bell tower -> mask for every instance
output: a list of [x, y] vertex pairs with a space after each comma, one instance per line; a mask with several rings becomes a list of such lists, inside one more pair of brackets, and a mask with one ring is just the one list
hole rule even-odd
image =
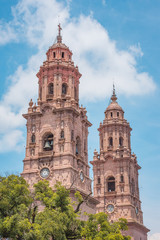
[[97, 206], [97, 212], [101, 212], [103, 211], [108, 214], [111, 221], [119, 220], [117, 219], [122, 218], [126, 218], [128, 222], [129, 229], [127, 233], [135, 240], [147, 240], [147, 232], [149, 231], [143, 224], [143, 214], [141, 208], [141, 202], [139, 196], [138, 171], [142, 168], [137, 164], [137, 158], [135, 154], [131, 152], [131, 145], [130, 141], [131, 131], [132, 130], [128, 122], [124, 118], [124, 112], [122, 108], [118, 104], [114, 86], [113, 87], [113, 92], [110, 103], [105, 112], [105, 117], [104, 121], [100, 125], [98, 130], [100, 139], [100, 155], [95, 149], [93, 160], [91, 163], [93, 165], [94, 183], [94, 197], [101, 202]]
[[[37, 182], [42, 179], [47, 179], [50, 183], [50, 185], [53, 189], [55, 184], [58, 180], [65, 186], [73, 191], [78, 190], [85, 196], [91, 192], [91, 181], [89, 177], [88, 152], [88, 129], [92, 124], [88, 121], [86, 108], [79, 106], [79, 80], [81, 76], [77, 67], [72, 60], [72, 53], [68, 47], [62, 42], [61, 27], [59, 23], [58, 30], [57, 42], [50, 47], [46, 53], [47, 59], [40, 68], [38, 73], [37, 73], [39, 89], [37, 104], [33, 104], [32, 99], [29, 103], [28, 113], [22, 115], [27, 121], [27, 129], [26, 152], [24, 161], [24, 166], [22, 175], [27, 181], [31, 187]], [[95, 205], [98, 202], [93, 197], [89, 197], [90, 207], [86, 207], [86, 211], [93, 212], [95, 211]]]

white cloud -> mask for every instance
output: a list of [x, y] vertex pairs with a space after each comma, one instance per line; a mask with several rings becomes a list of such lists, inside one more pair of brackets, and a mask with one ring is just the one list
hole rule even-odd
[[[80, 71], [82, 72], [82, 78], [80, 87], [80, 91], [81, 97], [85, 98], [88, 100], [102, 99], [110, 95], [112, 87], [113, 82], [114, 82], [119, 93], [127, 95], [142, 95], [154, 91], [155, 87], [154, 81], [150, 75], [146, 72], [138, 72], [136, 68], [136, 57], [138, 53], [142, 56], [142, 51], [140, 51], [140, 46], [132, 48], [132, 52], [130, 51], [124, 51], [118, 50], [116, 46], [116, 42], [110, 39], [108, 32], [94, 19], [90, 16], [81, 16], [77, 22], [72, 22], [67, 25], [64, 30], [64, 37], [69, 45], [70, 45], [74, 53], [76, 53], [74, 57], [78, 63]], [[135, 51], [137, 52], [135, 57]]]
[[139, 42], [137, 45], [133, 45], [129, 47], [129, 49], [134, 55], [138, 57], [138, 56], [142, 57], [143, 55], [143, 53]]
[[1, 136], [0, 141], [0, 152], [6, 152], [15, 150], [16, 151], [21, 151], [22, 149], [22, 145], [23, 147], [25, 143], [25, 139], [24, 139], [22, 131], [18, 130], [14, 130], [12, 131], [6, 132], [6, 134]]
[[148, 237], [148, 240], [160, 240], [160, 233], [155, 233], [151, 235]]
[[11, 41], [15, 41], [17, 40], [17, 36], [15, 32], [14, 28], [13, 28], [11, 23], [6, 23], [2, 21], [0, 21], [0, 45], [4, 45], [10, 42]]
[[129, 50], [124, 51], [117, 49], [116, 42], [110, 39], [108, 32], [91, 16], [81, 16], [76, 19], [71, 19], [69, 15], [69, 3], [66, 7], [61, 3], [55, 0], [20, 0], [18, 4], [12, 9], [13, 13], [13, 21], [5, 24], [9, 24], [8, 32], [12, 33], [6, 42], [13, 38], [17, 41], [25, 41], [37, 49], [37, 53], [29, 58], [26, 68], [19, 66], [15, 72], [10, 78], [11, 84], [1, 100], [0, 105], [0, 132], [2, 140], [7, 139], [6, 133], [11, 132], [10, 137], [12, 136], [14, 140], [14, 145], [10, 144], [10, 149], [15, 149], [16, 143], [20, 144], [22, 136], [19, 131], [19, 127], [25, 123], [20, 114], [26, 111], [30, 98], [36, 99], [38, 90], [36, 74], [40, 66], [45, 59], [45, 53], [56, 37], [57, 33], [58, 16], [63, 28], [63, 40], [70, 48], [73, 52], [75, 62], [78, 66], [82, 75], [80, 87], [80, 97], [92, 101], [110, 96], [113, 82], [115, 83], [119, 93], [127, 95], [141, 95], [154, 91], [155, 84], [151, 76], [146, 72], [139, 72], [136, 68], [137, 61], [136, 56], [142, 57], [142, 51], [139, 45], [131, 46]]

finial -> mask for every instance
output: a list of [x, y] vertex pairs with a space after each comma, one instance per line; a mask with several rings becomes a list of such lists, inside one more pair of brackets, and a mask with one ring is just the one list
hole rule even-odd
[[115, 95], [115, 86], [113, 82], [113, 95]]
[[59, 22], [58, 28], [59, 32], [59, 36], [61, 36], [61, 31], [62, 29]]
[[33, 103], [32, 98], [29, 103], [29, 106], [32, 107], [33, 105]]
[[115, 86], [113, 82], [113, 93], [111, 99], [113, 102], [116, 102], [117, 98], [115, 92]]
[[62, 41], [61, 31], [62, 29], [60, 24], [59, 22], [58, 29], [58, 34], [57, 39], [57, 43], [61, 43]]

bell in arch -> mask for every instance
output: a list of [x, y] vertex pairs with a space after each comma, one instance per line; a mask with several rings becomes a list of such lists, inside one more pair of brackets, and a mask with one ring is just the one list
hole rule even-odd
[[50, 150], [52, 148], [49, 142], [50, 141], [46, 141], [44, 147], [45, 150]]

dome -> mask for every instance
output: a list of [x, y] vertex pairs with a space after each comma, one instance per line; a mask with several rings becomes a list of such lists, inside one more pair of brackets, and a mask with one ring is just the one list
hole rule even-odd
[[67, 49], [69, 49], [65, 44], [61, 42], [58, 42], [54, 44], [49, 48], [51, 49], [58, 48], [59, 47], [65, 49], [69, 50]]
[[115, 101], [114, 103], [113, 100], [107, 108], [106, 111], [115, 110], [123, 111], [123, 110], [119, 104]]
[[115, 88], [113, 84], [113, 93], [111, 98], [111, 102], [107, 108], [105, 112], [109, 111], [116, 110], [124, 112], [123, 110], [116, 100], [117, 100], [117, 98], [115, 92]]

